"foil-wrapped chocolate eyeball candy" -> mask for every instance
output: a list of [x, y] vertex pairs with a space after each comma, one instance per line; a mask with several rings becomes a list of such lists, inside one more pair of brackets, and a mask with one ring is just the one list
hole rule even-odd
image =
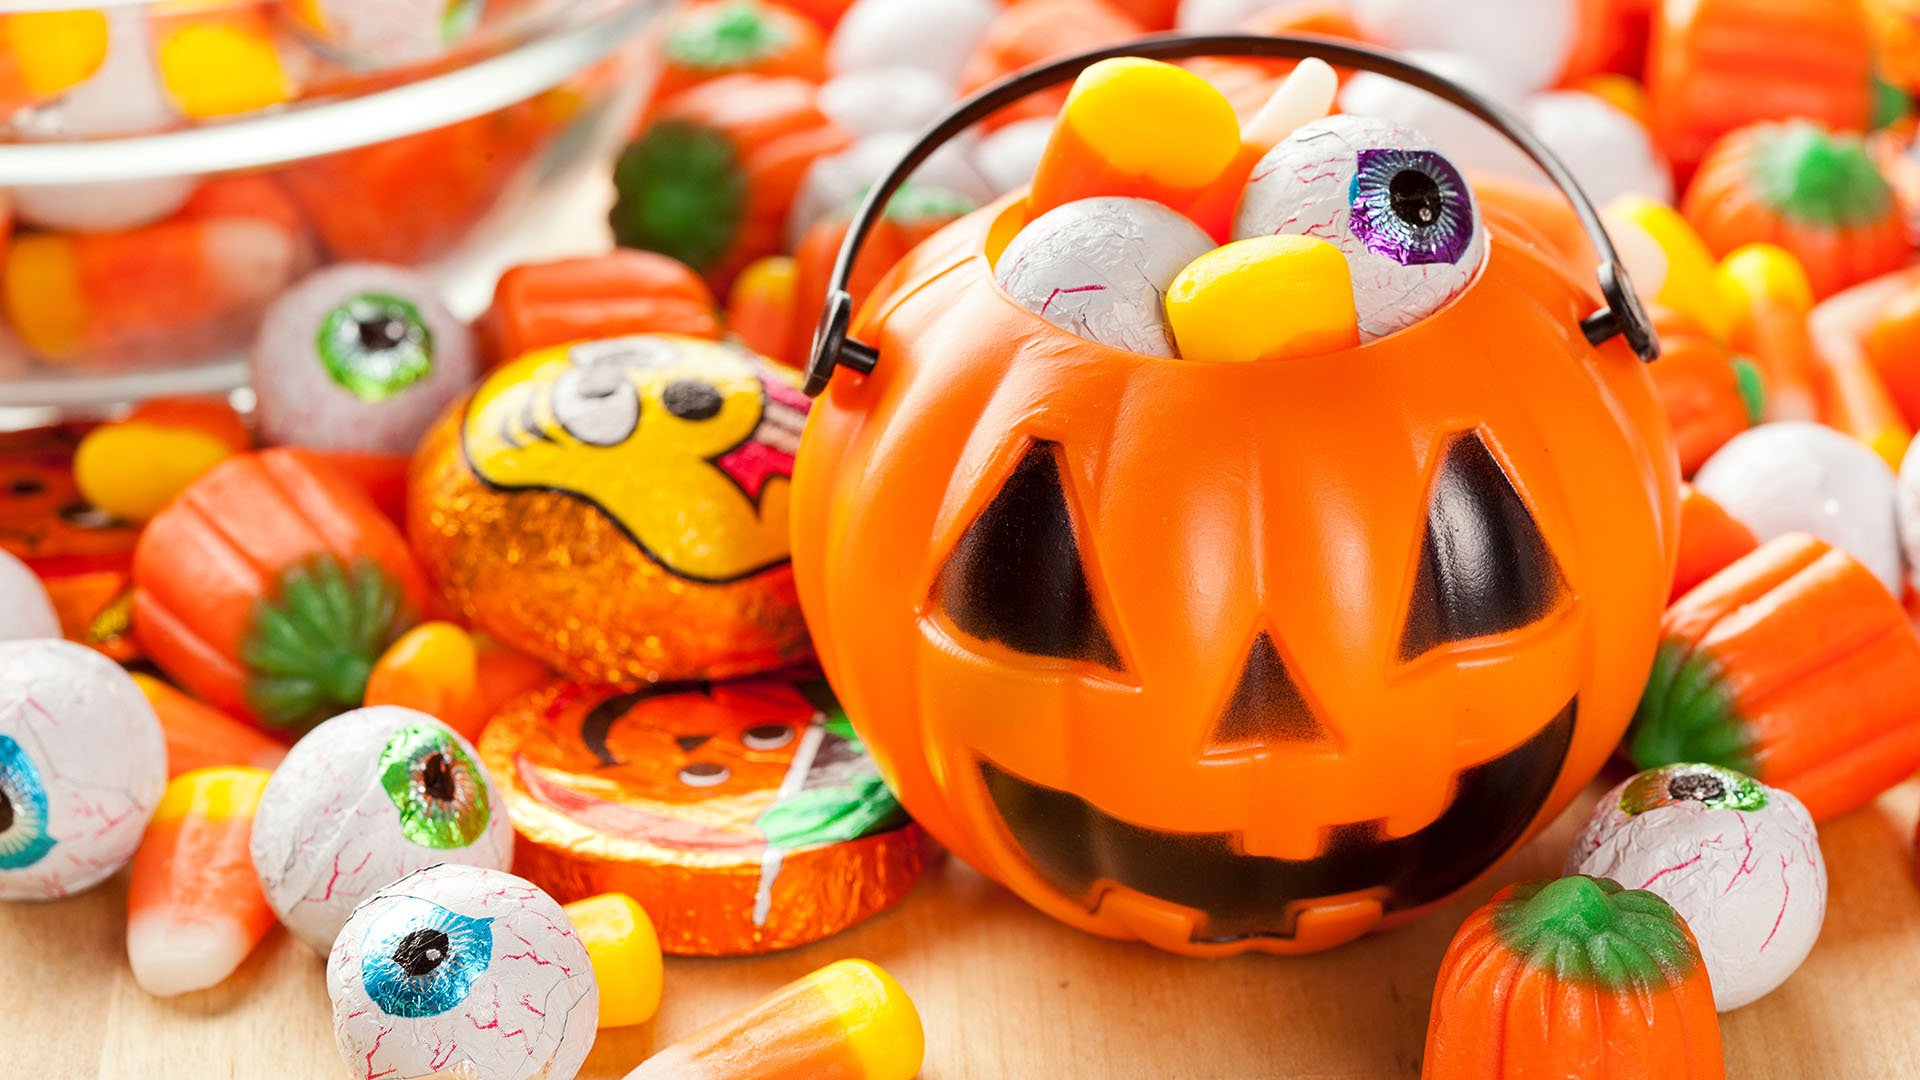
[[1824, 917], [1827, 881], [1815, 825], [1799, 799], [1733, 770], [1706, 764], [1673, 764], [1641, 772], [1608, 792], [1573, 841], [1563, 872], [1610, 878], [1627, 888], [1653, 891], [1678, 910], [1694, 934], [1707, 966], [1718, 1011], [1740, 1008], [1774, 990], [1796, 970], [1816, 942]]
[[1002, 251], [995, 268], [996, 281], [1015, 301], [1050, 322], [1089, 341], [1145, 355], [1170, 358], [1178, 355], [1165, 309], [1164, 296], [1183, 269], [1215, 246], [1213, 240], [1190, 220], [1159, 203], [1136, 198], [1098, 197], [1063, 204], [1030, 221]]
[[0, 549], [0, 641], [57, 638], [61, 635], [61, 625], [46, 589], [37, 575], [18, 558], [4, 549]]
[[445, 308], [430, 280], [415, 271], [371, 262], [334, 265], [308, 276], [279, 297], [261, 322], [252, 353], [252, 384], [258, 399], [258, 426], [266, 443], [391, 454], [409, 454], [435, 419], [478, 378], [479, 370], [470, 329]]
[[601, 998], [588, 952], [562, 908], [538, 887], [505, 871], [445, 863], [416, 871], [378, 891], [355, 910], [328, 953], [327, 976], [337, 1047], [354, 1074], [400, 1080], [572, 1080], [594, 1043]]
[[1465, 289], [1480, 270], [1488, 245], [1475, 199], [1460, 171], [1421, 134], [1385, 121], [1352, 115], [1338, 115], [1307, 123], [1277, 145], [1254, 167], [1233, 225], [1235, 239], [1287, 234], [1313, 236], [1337, 245], [1349, 261], [1362, 342], [1408, 327], [1439, 310]]
[[256, 814], [249, 850], [265, 896], [282, 924], [316, 951], [326, 951], [356, 906], [380, 888], [421, 867], [448, 862], [505, 870], [512, 864], [513, 834], [508, 811], [470, 743], [429, 715], [397, 706], [378, 706], [345, 713], [321, 724], [294, 746], [269, 783]]
[[134, 682], [117, 664], [85, 646], [61, 640], [28, 640], [0, 643], [0, 900], [51, 900], [78, 893], [112, 875], [131, 860], [167, 783], [167, 755], [158, 718]]

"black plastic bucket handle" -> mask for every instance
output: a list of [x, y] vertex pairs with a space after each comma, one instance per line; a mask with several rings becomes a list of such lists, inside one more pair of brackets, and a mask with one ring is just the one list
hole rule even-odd
[[1334, 65], [1388, 76], [1444, 99], [1494, 127], [1542, 169], [1569, 201], [1600, 260], [1595, 274], [1606, 305], [1580, 321], [1586, 340], [1596, 346], [1618, 335], [1646, 362], [1659, 357], [1658, 340], [1597, 211], [1564, 165], [1513, 113], [1471, 90], [1393, 54], [1338, 40], [1308, 35], [1217, 34], [1203, 35], [1171, 33], [1143, 37], [1123, 44], [1078, 54], [1017, 72], [972, 94], [930, 127], [869, 190], [850, 223], [832, 274], [827, 299], [813, 341], [804, 390], [811, 397], [823, 392], [836, 369], [844, 367], [863, 374], [871, 373], [879, 359], [876, 348], [848, 337], [854, 304], [847, 288], [857, 255], [890, 199], [910, 175], [941, 146], [988, 116], [1037, 92], [1067, 82], [1095, 63], [1124, 56], [1171, 60], [1219, 55], [1294, 60], [1316, 57]]

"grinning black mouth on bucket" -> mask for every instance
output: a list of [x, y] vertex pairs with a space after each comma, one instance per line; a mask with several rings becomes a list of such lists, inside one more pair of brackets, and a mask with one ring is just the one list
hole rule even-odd
[[1195, 944], [1219, 944], [1259, 937], [1294, 938], [1298, 914], [1312, 900], [1378, 889], [1384, 912], [1418, 907], [1441, 899], [1472, 881], [1509, 850], [1544, 805], [1561, 772], [1572, 739], [1578, 704], [1575, 698], [1533, 736], [1506, 753], [1461, 772], [1452, 801], [1432, 824], [1401, 838], [1384, 838], [1377, 820], [1330, 828], [1320, 855], [1299, 861], [1245, 854], [1239, 833], [1170, 833], [1123, 821], [1070, 793], [1025, 780], [982, 758], [978, 770], [1001, 823], [1034, 870], [1051, 888], [1096, 910], [1106, 892], [1116, 887], [1205, 913], [1190, 935]]

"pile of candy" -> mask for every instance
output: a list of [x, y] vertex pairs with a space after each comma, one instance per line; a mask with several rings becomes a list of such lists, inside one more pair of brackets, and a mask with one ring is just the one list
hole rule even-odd
[[[1920, 178], [1905, 107], [1920, 55], [1885, 1], [1674, 0], [1648, 5], [1508, 0], [1447, 8], [1411, 0], [1279, 5], [1249, 0], [708, 0], [679, 8], [660, 40], [662, 79], [614, 173], [617, 252], [511, 269], [473, 325], [454, 317], [408, 262], [443, 240], [439, 175], [499, 165], [500, 117], [345, 164], [58, 205], [24, 192], [1, 288], [14, 329], [43, 358], [179, 334], [183, 319], [270, 301], [252, 347], [252, 415], [219, 400], [155, 399], [111, 421], [0, 436], [0, 898], [56, 900], [131, 867], [126, 948], [135, 979], [157, 996], [200, 991], [228, 977], [276, 923], [324, 955], [338, 1046], [355, 1069], [392, 1076], [574, 1077], [601, 1027], [647, 1022], [662, 995], [663, 955], [748, 955], [815, 942], [899, 902], [932, 855], [817, 669], [791, 558], [795, 460], [811, 407], [796, 375], [855, 201], [956, 97], [1030, 63], [1165, 27], [1304, 30], [1404, 48], [1520, 112], [1596, 197], [1660, 331], [1664, 355], [1647, 369], [1677, 448], [1679, 552], [1656, 658], [1620, 754], [1640, 771], [1603, 796], [1555, 880], [1510, 886], [1460, 928], [1435, 989], [1426, 1076], [1636, 1073], [1656, 1057], [1687, 1077], [1720, 1076], [1718, 1017], [1785, 982], [1819, 936], [1827, 883], [1814, 824], [1861, 807], [1920, 768], [1920, 640], [1908, 615], [1920, 571], [1920, 275], [1912, 263]], [[946, 224], [991, 219], [992, 301], [1086, 354], [1187, 373], [1365, 359], [1371, 345], [1424, 330], [1513, 251], [1591, 266], [1586, 240], [1505, 144], [1439, 98], [1319, 62], [1110, 60], [941, 149], [889, 204], [853, 275], [859, 297]], [[142, 127], [282, 102], [302, 84], [178, 86], [209, 55], [264, 77], [289, 64], [289, 27], [348, 60], [414, 62], [478, 20], [479, 6], [394, 5], [390, 26], [343, 2], [310, 3], [198, 16], [0, 16], [0, 101], [22, 138], [94, 101], [134, 108], [133, 77], [167, 100]], [[885, 971], [850, 959], [827, 966], [641, 1064], [631, 1077], [911, 1077], [924, 1053], [919, 1015]], [[997, 640], [1071, 636], [1056, 657], [1115, 658], [1101, 629], [1000, 625]], [[340, 205], [335, 168], [372, 169], [388, 199]], [[88, 275], [143, 281], [139, 307], [109, 312]], [[974, 600], [943, 577], [931, 587], [956, 609]], [[308, 274], [316, 238], [338, 263]], [[1564, 1018], [1574, 987], [1593, 1008]]]
[[[207, 359], [246, 340], [266, 303], [318, 262], [365, 259], [416, 265], [446, 255], [471, 233], [523, 173], [577, 123], [590, 123], [627, 81], [629, 60], [622, 56], [570, 78], [560, 86], [475, 118], [262, 172], [204, 177], [183, 156], [176, 175], [147, 179], [16, 186], [0, 191], [0, 320], [12, 334], [0, 353], [18, 353], [42, 365], [118, 368]], [[451, 69], [470, 56], [489, 54], [549, 24], [570, 0], [407, 0], [246, 0], [236, 3], [140, 6], [0, 15], [0, 156], [8, 144], [151, 135], [277, 110], [348, 99]]]

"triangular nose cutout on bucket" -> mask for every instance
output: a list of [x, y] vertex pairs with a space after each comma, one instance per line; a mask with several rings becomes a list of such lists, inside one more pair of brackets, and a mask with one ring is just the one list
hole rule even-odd
[[1212, 747], [1221, 749], [1278, 743], [1320, 743], [1333, 746], [1337, 741], [1315, 715], [1267, 632], [1260, 633], [1255, 640], [1232, 695], [1217, 722], [1210, 741]]
[[1037, 440], [1031, 444], [1002, 487], [961, 538], [935, 581], [934, 595], [956, 627], [980, 639], [998, 642], [1022, 653], [1091, 662], [1118, 671], [1123, 666], [1096, 606], [1061, 476], [1058, 444]]
[[1400, 649], [1401, 660], [1409, 661], [1445, 644], [1517, 630], [1547, 615], [1566, 591], [1565, 576], [1525, 502], [1478, 432], [1468, 431], [1451, 439], [1429, 494], [1426, 528]]

